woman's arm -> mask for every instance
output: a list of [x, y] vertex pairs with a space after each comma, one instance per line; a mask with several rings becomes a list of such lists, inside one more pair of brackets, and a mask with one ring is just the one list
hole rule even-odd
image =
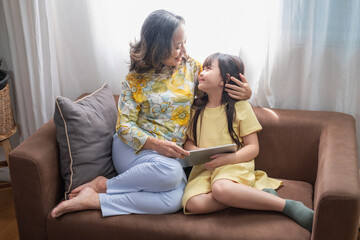
[[139, 151], [145, 143], [148, 137], [146, 133], [142, 131], [142, 130], [137, 124], [138, 115], [141, 108], [141, 104], [135, 100], [134, 94], [131, 90], [131, 87], [128, 81], [125, 80], [122, 84], [122, 86], [118, 104], [118, 117], [116, 127], [116, 131], [119, 137], [127, 144], [131, 147], [135, 149], [135, 151]]
[[229, 164], [232, 164], [249, 161], [253, 159], [258, 155], [259, 151], [259, 147], [257, 133], [253, 133], [243, 137], [243, 139], [244, 147], [243, 147], [236, 152], [232, 153], [228, 153], [218, 154], [211, 156], [211, 158], [215, 159], [203, 165], [207, 169], [214, 169], [221, 166]]
[[234, 99], [239, 100], [246, 100], [250, 98], [252, 94], [251, 88], [250, 87], [245, 77], [241, 74], [239, 74], [241, 81], [234, 77], [229, 78], [238, 85], [228, 84], [226, 84], [225, 87], [225, 91], [228, 92], [229, 96]]

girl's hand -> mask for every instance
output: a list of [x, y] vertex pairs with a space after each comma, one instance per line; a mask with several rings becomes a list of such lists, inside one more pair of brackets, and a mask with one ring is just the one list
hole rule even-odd
[[162, 140], [151, 137], [149, 137], [146, 142], [143, 148], [146, 149], [150, 149], [155, 151], [164, 156], [172, 158], [183, 158], [186, 156], [190, 155], [190, 153], [177, 145], [175, 142], [168, 141], [166, 140]]
[[210, 157], [213, 160], [204, 164], [205, 169], [209, 170], [213, 170], [217, 168], [228, 164], [232, 164], [235, 157], [235, 153], [220, 153], [222, 154], [217, 154]]
[[252, 133], [248, 135], [243, 137], [243, 139], [244, 147], [233, 153], [227, 153], [217, 154], [210, 157], [210, 158], [215, 159], [205, 164], [204, 165], [205, 169], [212, 170], [218, 167], [223, 166], [229, 164], [234, 164], [243, 162], [247, 162], [253, 159], [258, 155], [259, 151], [259, 146], [258, 142], [257, 133]]
[[234, 99], [239, 100], [246, 100], [250, 98], [252, 94], [251, 88], [250, 87], [245, 77], [240, 73], [239, 75], [241, 80], [241, 81], [234, 77], [230, 77], [231, 80], [237, 84], [237, 85], [230, 84], [226, 84], [225, 87], [225, 91], [228, 92], [229, 96]]

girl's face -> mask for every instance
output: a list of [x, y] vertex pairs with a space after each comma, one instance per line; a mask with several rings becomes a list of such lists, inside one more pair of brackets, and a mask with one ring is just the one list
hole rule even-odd
[[199, 83], [198, 88], [203, 91], [209, 94], [210, 92], [219, 91], [223, 92], [223, 85], [224, 85], [222, 77], [220, 72], [218, 59], [216, 59], [212, 61], [211, 66], [205, 66], [202, 72], [200, 73], [199, 78]]
[[163, 62], [163, 64], [169, 66], [173, 66], [175, 67], [179, 65], [182, 61], [183, 56], [186, 54], [186, 47], [185, 49], [186, 41], [186, 37], [185, 33], [184, 26], [185, 25], [181, 24], [180, 25], [174, 33], [173, 38], [173, 44], [172, 53], [170, 57]]

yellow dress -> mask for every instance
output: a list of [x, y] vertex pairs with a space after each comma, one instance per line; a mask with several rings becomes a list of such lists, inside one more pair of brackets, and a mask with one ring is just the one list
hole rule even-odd
[[[211, 187], [212, 183], [219, 179], [228, 179], [238, 183], [247, 185], [259, 189], [268, 188], [277, 189], [282, 183], [281, 181], [268, 177], [264, 171], [256, 170], [254, 160], [241, 163], [225, 165], [212, 170], [206, 170], [203, 165], [194, 166], [190, 174], [187, 186], [186, 186], [182, 201], [182, 205], [184, 209], [184, 213], [187, 213], [185, 207], [188, 200], [192, 197], [201, 194], [205, 194], [211, 192]], [[200, 117], [197, 126], [197, 138], [198, 147], [205, 148], [234, 143], [227, 130], [227, 122], [224, 105], [216, 108], [205, 108], [200, 122]], [[235, 104], [236, 114], [236, 118], [233, 125], [234, 130], [242, 142], [242, 137], [260, 131], [262, 128], [255, 115], [250, 104], [246, 101], [239, 101]], [[192, 138], [190, 132], [187, 137]]]

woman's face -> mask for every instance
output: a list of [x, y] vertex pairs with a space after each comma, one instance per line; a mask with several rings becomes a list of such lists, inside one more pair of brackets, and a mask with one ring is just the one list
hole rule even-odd
[[183, 24], [180, 24], [178, 28], [175, 31], [173, 37], [173, 42], [172, 53], [170, 57], [163, 62], [163, 64], [169, 66], [173, 66], [175, 67], [179, 65], [182, 61], [183, 56], [186, 54], [186, 47], [185, 49], [186, 41], [186, 37]]

